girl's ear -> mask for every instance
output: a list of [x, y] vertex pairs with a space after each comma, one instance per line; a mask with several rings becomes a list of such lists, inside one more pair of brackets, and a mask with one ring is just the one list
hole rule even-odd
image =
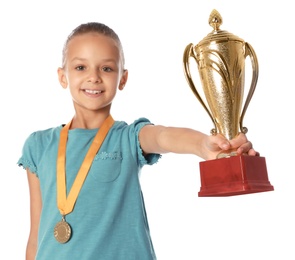
[[123, 72], [123, 74], [121, 78], [119, 86], [119, 90], [123, 90], [127, 82], [128, 78], [128, 70], [125, 69]]
[[58, 68], [58, 78], [60, 83], [62, 87], [66, 89], [68, 85], [65, 73], [63, 68]]

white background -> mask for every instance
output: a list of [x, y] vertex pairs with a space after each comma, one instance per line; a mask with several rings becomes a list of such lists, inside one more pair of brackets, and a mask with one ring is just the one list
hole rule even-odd
[[222, 28], [242, 38], [253, 46], [259, 61], [259, 77], [257, 87], [243, 122], [249, 129], [248, 138], [253, 142], [255, 147], [266, 159], [270, 182], [275, 187], [275, 191], [255, 194], [220, 198], [199, 198], [198, 193], [200, 187], [199, 172], [200, 159], [194, 156], [166, 154], [157, 165], [144, 167], [141, 179], [154, 246], [159, 260], [241, 260], [248, 259], [257, 260], [270, 259], [295, 260], [294, 243], [295, 226], [294, 199], [294, 140], [293, 136], [294, 104], [294, 44], [293, 40], [294, 22], [294, 10], [291, 6], [292, 1], [267, 1], [247, 0], [200, 1], [194, 0], [170, 1], [153, 0], [147, 1], [125, 0], [102, 1], [98, 0], [64, 1], [11, 0], [0, 3], [0, 26], [1, 30], [0, 51], [1, 94], [0, 98], [1, 128], [1, 167], [0, 197], [1, 214], [0, 229], [2, 239], [0, 253], [0, 259], [24, 259], [25, 249], [29, 228], [29, 198], [25, 171], [16, 164], [26, 137], [33, 131], [66, 123], [73, 115], [72, 103], [69, 93], [58, 85], [56, 70], [61, 61], [61, 51], [67, 35], [80, 23], [95, 21], [102, 22], [113, 28], [119, 35], [124, 47], [129, 78], [126, 88], [119, 93], [113, 105], [112, 114], [115, 119], [130, 122], [142, 116], [146, 117], [156, 124], [191, 127], [209, 134], [213, 124], [191, 91], [184, 77], [182, 62], [183, 51], [190, 42], [196, 44], [212, 31], [207, 22], [211, 11], [216, 8], [223, 17]]

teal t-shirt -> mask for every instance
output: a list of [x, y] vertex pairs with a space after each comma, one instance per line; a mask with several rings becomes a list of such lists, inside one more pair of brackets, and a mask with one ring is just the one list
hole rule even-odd
[[[139, 174], [143, 166], [147, 164], [151, 165], [157, 162], [160, 157], [160, 154], [151, 154], [144, 158], [139, 142], [138, 133], [145, 124], [151, 124], [147, 118], [140, 118], [129, 125], [122, 121], [116, 121], [110, 130], [94, 160], [74, 206], [74, 210], [66, 216], [66, 221], [72, 226], [72, 238], [66, 243], [62, 244], [56, 241], [53, 233], [55, 225], [61, 220], [61, 215], [57, 207], [56, 188], [56, 167], [57, 153], [60, 133], [62, 126], [32, 133], [25, 142], [22, 155], [17, 164], [28, 169], [39, 177], [42, 195], [42, 210], [39, 229], [37, 259], [44, 260], [147, 260], [156, 259], [152, 243], [142, 194], [139, 179]], [[66, 184], [68, 193], [85, 156], [98, 129], [74, 129], [69, 131], [66, 155]]]

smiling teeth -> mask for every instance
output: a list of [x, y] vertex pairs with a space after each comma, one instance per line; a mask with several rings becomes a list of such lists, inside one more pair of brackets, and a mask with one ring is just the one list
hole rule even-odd
[[93, 90], [87, 90], [86, 88], [85, 92], [92, 94], [98, 94], [102, 92], [103, 91]]

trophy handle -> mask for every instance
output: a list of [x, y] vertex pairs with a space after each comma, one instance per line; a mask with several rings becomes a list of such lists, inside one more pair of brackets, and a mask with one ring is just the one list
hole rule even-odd
[[213, 117], [210, 111], [199, 94], [193, 82], [190, 71], [189, 60], [190, 56], [191, 58], [192, 56], [197, 63], [197, 60], [193, 51], [193, 44], [191, 43], [186, 46], [183, 57], [183, 61], [185, 73], [185, 75], [187, 82], [188, 82], [191, 89], [199, 101], [206, 111], [210, 117], [214, 125], [214, 129], [211, 130], [211, 134], [216, 134], [217, 132], [217, 128]]
[[253, 95], [256, 88], [258, 77], [259, 69], [258, 60], [254, 50], [250, 44], [246, 42], [245, 45], [245, 59], [248, 55], [249, 56], [251, 60], [252, 70], [252, 79], [249, 91], [240, 117], [240, 128], [241, 132], [246, 133], [247, 133], [248, 129], [247, 128], [243, 126], [243, 120], [247, 109]]

